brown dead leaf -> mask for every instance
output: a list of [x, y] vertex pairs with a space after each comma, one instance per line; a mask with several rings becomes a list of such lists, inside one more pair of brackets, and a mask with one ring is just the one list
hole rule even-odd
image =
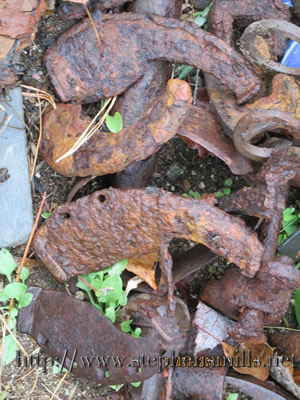
[[158, 288], [155, 282], [155, 270], [154, 268], [155, 264], [158, 260], [158, 252], [154, 252], [141, 257], [136, 259], [129, 259], [126, 269], [139, 277], [145, 281], [149, 286], [155, 290]]
[[13, 46], [15, 42], [15, 39], [0, 35], [0, 58], [6, 58], [9, 52]]
[[293, 376], [294, 381], [299, 387], [300, 383], [300, 368], [296, 368], [298, 369], [294, 369]]
[[230, 362], [233, 368], [238, 372], [242, 374], [247, 374], [255, 377], [258, 379], [263, 381], [267, 379], [269, 375], [269, 359], [273, 354], [274, 349], [266, 343], [264, 344], [240, 344], [237, 350], [232, 346], [222, 341], [223, 352], [224, 350], [225, 355]]

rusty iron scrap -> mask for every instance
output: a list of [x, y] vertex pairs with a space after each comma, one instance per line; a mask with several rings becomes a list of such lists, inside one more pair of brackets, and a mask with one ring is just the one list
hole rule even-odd
[[250, 161], [245, 157], [238, 153], [232, 142], [227, 138], [221, 135], [222, 130], [210, 108], [204, 103], [202, 106], [199, 102], [197, 106], [192, 106], [180, 125], [178, 133], [181, 136], [199, 144], [211, 153], [224, 161], [229, 167], [234, 174], [243, 175], [253, 172], [253, 168]]
[[[18, 318], [18, 330], [33, 337], [44, 352], [52, 358], [57, 358], [61, 364], [64, 359], [64, 367], [70, 369], [72, 361], [76, 363], [71, 372], [77, 376], [103, 384], [116, 384], [143, 381], [157, 372], [158, 367], [152, 364], [138, 372], [138, 365], [129, 365], [134, 357], [159, 357], [163, 352], [163, 348], [160, 342], [160, 336], [152, 329], [148, 335], [141, 338], [137, 338], [122, 332], [112, 324], [110, 320], [102, 314], [91, 303], [78, 300], [65, 293], [50, 290], [46, 290], [36, 287], [31, 287], [27, 290], [34, 295], [30, 305], [20, 310]], [[127, 357], [122, 366], [116, 367], [111, 358], [113, 356], [122, 358]], [[96, 357], [110, 357], [106, 367], [97, 363]], [[94, 357], [94, 360], [89, 367], [82, 362], [82, 357]]]
[[59, 280], [65, 281], [75, 275], [87, 273], [106, 268], [123, 258], [135, 258], [159, 250], [162, 241], [166, 238], [186, 238], [205, 245], [215, 253], [221, 255], [241, 268], [246, 275], [252, 276], [259, 270], [263, 249], [256, 235], [241, 219], [231, 216], [204, 200], [197, 200], [176, 195], [154, 188], [123, 190], [111, 189], [98, 191], [73, 203], [64, 205], [56, 209], [51, 218], [45, 221], [35, 236], [32, 246], [36, 254]]
[[260, 21], [255, 22], [247, 27], [240, 40], [240, 48], [245, 57], [254, 64], [258, 66], [265, 71], [273, 73], [282, 73], [295, 76], [300, 78], [300, 68], [294, 68], [283, 65], [267, 57], [266, 55], [262, 54], [256, 46], [256, 38], [259, 34], [260, 37], [270, 37], [272, 33], [278, 33], [282, 37], [288, 37], [288, 38], [300, 42], [300, 28], [297, 26], [286, 21], [274, 19], [265, 19]]
[[150, 15], [124, 13], [113, 15], [103, 15], [103, 22], [95, 21], [104, 49], [104, 54], [100, 54], [95, 35], [88, 19], [83, 20], [61, 36], [53, 47], [46, 52], [45, 61], [52, 82], [62, 101], [90, 102], [120, 94], [140, 79], [144, 73], [148, 62], [162, 60], [192, 65], [212, 74], [230, 87], [235, 93], [239, 103], [246, 101], [254, 96], [260, 90], [261, 82], [254, 70], [245, 60], [242, 56], [221, 40], [201, 29], [195, 24], [179, 20]]
[[265, 262], [256, 276], [252, 279], [242, 275], [235, 267], [226, 271], [222, 280], [218, 281], [215, 280], [206, 282], [201, 291], [201, 300], [220, 311], [231, 318], [239, 321], [237, 324], [229, 328], [228, 332], [234, 339], [242, 342], [259, 343], [264, 343], [266, 338], [262, 331], [262, 325], [277, 325], [287, 309], [292, 295], [292, 291], [300, 286], [300, 272], [294, 266], [293, 260], [286, 256], [280, 256], [276, 261]]
[[176, 80], [170, 80], [163, 98], [158, 100], [150, 110], [137, 122], [129, 127], [124, 129], [118, 134], [99, 132], [93, 136], [79, 149], [72, 155], [57, 163], [55, 161], [73, 146], [80, 135], [90, 123], [90, 118], [81, 115], [81, 105], [61, 104], [57, 105], [57, 110], [53, 109], [44, 116], [44, 133], [41, 148], [41, 154], [50, 166], [61, 174], [67, 176], [77, 176], [104, 175], [120, 171], [135, 161], [145, 159], [158, 150], [161, 145], [176, 135], [180, 123], [191, 106], [192, 96], [191, 89], [187, 82]]
[[289, 7], [280, 0], [249, 1], [241, 0], [215, 0], [209, 15], [209, 30], [217, 36], [230, 44], [232, 43], [233, 24], [236, 23], [241, 27], [245, 27], [251, 23], [263, 19], [276, 18], [284, 20], [289, 20], [290, 16]]
[[[260, 162], [264, 161], [271, 156], [274, 152], [278, 151], [278, 148], [266, 147], [266, 145], [255, 146], [252, 142], [252, 140], [258, 137], [265, 131], [272, 131], [280, 129], [285, 131], [287, 135], [291, 135], [295, 141], [300, 140], [300, 121], [292, 117], [287, 113], [285, 113], [275, 110], [263, 110], [265, 111], [252, 112], [240, 119], [236, 127], [233, 137], [234, 144], [239, 152], [246, 157], [252, 160]], [[279, 142], [279, 146], [285, 147], [292, 144], [292, 142], [281, 141], [283, 142]]]
[[289, 147], [276, 151], [272, 156], [262, 167], [256, 176], [254, 187], [245, 187], [230, 195], [219, 200], [219, 207], [228, 212], [238, 211], [260, 218], [269, 218], [279, 213], [281, 223], [281, 214], [286, 206], [286, 191], [282, 189], [296, 176], [300, 168], [300, 148], [296, 147]]

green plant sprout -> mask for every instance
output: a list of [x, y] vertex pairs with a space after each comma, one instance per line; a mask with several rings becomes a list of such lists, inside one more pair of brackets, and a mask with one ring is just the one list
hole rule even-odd
[[[15, 307], [11, 308], [8, 325], [9, 329], [15, 334], [16, 330], [16, 324], [18, 313], [20, 308], [28, 306], [31, 303], [33, 295], [31, 293], [27, 293], [27, 287], [25, 283], [29, 275], [29, 270], [25, 267], [23, 267], [20, 275], [21, 282], [13, 282], [14, 276], [12, 276], [13, 273], [18, 274], [17, 266], [10, 252], [3, 247], [0, 251], [0, 273], [6, 277], [9, 283], [0, 291], [0, 303], [7, 303], [0, 307], [4, 317], [7, 317], [9, 308], [8, 302], [12, 299], [16, 300]], [[2, 364], [5, 365], [13, 361], [16, 357], [19, 347], [10, 333], [0, 340], [0, 347], [4, 341], [2, 356]]]
[[46, 213], [43, 213], [41, 214], [42, 218], [47, 219], [51, 217], [52, 213], [50, 212]]
[[239, 394], [237, 393], [231, 393], [227, 398], [226, 400], [238, 400]]
[[200, 193], [196, 191], [191, 190], [187, 193], [182, 194], [183, 197], [192, 197], [196, 199], [200, 199], [201, 198], [201, 194]]
[[225, 188], [223, 188], [215, 193], [216, 197], [219, 198], [224, 196], [225, 195], [229, 195], [231, 192], [230, 186], [231, 187], [233, 182], [231, 178], [226, 178], [224, 182]]
[[122, 130], [123, 126], [123, 123], [121, 114], [118, 112], [116, 112], [114, 116], [110, 116], [109, 114], [106, 115], [105, 122], [107, 127], [110, 131], [114, 133], [118, 133]]

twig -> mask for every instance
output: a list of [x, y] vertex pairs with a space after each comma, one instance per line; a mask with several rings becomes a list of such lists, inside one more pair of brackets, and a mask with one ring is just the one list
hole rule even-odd
[[86, 12], [90, 21], [95, 34], [97, 39], [100, 51], [100, 55], [102, 55], [104, 51], [103, 46], [98, 33], [96, 26], [88, 8], [85, 2], [83, 4]]
[[[46, 192], [43, 193], [42, 199], [33, 227], [29, 238], [23, 255], [19, 270], [15, 282], [18, 282], [20, 279], [20, 275], [22, 271], [24, 264], [26, 260], [29, 249], [36, 229], [39, 219], [45, 200], [46, 196]], [[9, 306], [8, 314], [6, 319], [6, 323], [7, 325], [9, 321], [10, 315], [10, 313], [14, 303], [14, 299], [11, 299]], [[1, 358], [3, 351], [4, 343], [3, 339], [0, 348], [0, 358]], [[6, 325], [4, 327], [4, 337], [5, 335], [6, 329]]]
[[4, 318], [3, 318], [1, 314], [0, 315], [0, 319], [1, 321], [4, 325], [6, 329], [10, 334], [14, 340], [26, 356], [29, 357], [29, 355], [20, 343], [14, 334], [9, 327], [7, 323]]
[[35, 153], [34, 160], [30, 176], [30, 180], [34, 179], [33, 178], [34, 173], [36, 165], [39, 149], [41, 139], [42, 135], [42, 114], [40, 98], [38, 91], [37, 90], [37, 95], [39, 111], [39, 135], [38, 139]]
[[56, 394], [59, 389], [59, 388], [63, 382], [69, 372], [68, 369], [65, 374], [63, 376], [58, 384], [55, 389], [55, 391], [54, 391], [50, 400], [53, 400], [54, 396], [56, 396]]

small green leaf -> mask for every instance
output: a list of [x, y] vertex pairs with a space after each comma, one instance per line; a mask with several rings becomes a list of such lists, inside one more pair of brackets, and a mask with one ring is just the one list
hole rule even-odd
[[225, 186], [230, 186], [228, 187], [232, 186], [233, 180], [232, 182], [232, 178], [227, 178], [224, 182]]
[[0, 302], [5, 302], [9, 300], [9, 298], [2, 292], [0, 292]]
[[224, 195], [229, 195], [231, 193], [231, 189], [229, 188], [225, 188], [223, 189]]
[[294, 208], [289, 207], [285, 209], [282, 214], [283, 216], [283, 220], [288, 222], [289, 221], [290, 221], [295, 218], [294, 217], [298, 218], [294, 215], [295, 209], [296, 208]]
[[300, 262], [296, 264], [296, 267], [297, 269], [300, 268]]
[[221, 191], [219, 191], [215, 193], [216, 197], [219, 198], [224, 196], [224, 193]]
[[192, 66], [187, 66], [189, 65], [185, 66], [184, 67], [183, 69], [178, 76], [178, 79], [182, 80], [195, 68]]
[[63, 373], [67, 372], [67, 371], [64, 367], [63, 369], [60, 363], [59, 363], [55, 360], [53, 365], [52, 368], [53, 375], [54, 373], [55, 375], [62, 372]]
[[41, 214], [42, 218], [47, 219], [50, 217], [51, 217], [52, 213], [43, 213]]
[[29, 276], [30, 272], [29, 274], [29, 269], [27, 267], [23, 266], [20, 276], [20, 278], [24, 284], [25, 280], [26, 281]]
[[11, 299], [14, 299], [12, 298], [19, 300], [24, 293], [25, 293], [27, 289], [26, 285], [22, 284], [24, 283], [11, 283], [7, 285], [4, 289], [3, 293], [8, 297]]
[[127, 298], [126, 293], [122, 290], [120, 293], [118, 301], [119, 305], [123, 307], [127, 304]]
[[[114, 385], [109, 385], [109, 387], [110, 387], [116, 391], [117, 392], [125, 385], [123, 384], [118, 384]], [[106, 372], [108, 372], [107, 370]]]
[[3, 248], [0, 251], [0, 273], [6, 276], [9, 282], [11, 282], [11, 274], [14, 270], [16, 268], [16, 264], [13, 258], [13, 257], [7, 249]]
[[139, 338], [141, 335], [142, 331], [140, 327], [137, 327], [134, 332], [131, 332], [132, 336], [137, 337], [135, 338]]
[[190, 195], [196, 199], [200, 199], [201, 198], [201, 194], [198, 192], [196, 192], [192, 190], [189, 191], [189, 195]]
[[131, 319], [124, 321], [121, 323], [121, 330], [126, 333], [127, 333], [131, 331], [131, 323], [134, 321]]
[[183, 197], [187, 198], [188, 197], [190, 196], [186, 193], [183, 193], [182, 196]]
[[116, 315], [114, 307], [108, 307], [107, 309], [106, 307], [105, 313], [104, 315], [108, 318], [114, 323], [116, 318]]
[[[17, 351], [19, 350], [18, 346], [10, 334], [5, 336], [3, 351], [2, 356], [2, 364], [5, 365], [6, 365], [13, 361], [16, 357]], [[3, 339], [1, 339], [0, 342], [1, 345]]]
[[237, 393], [234, 393], [230, 394], [227, 398], [227, 400], [238, 400], [238, 398], [239, 394]]
[[33, 294], [31, 293], [24, 293], [19, 300], [18, 304], [19, 308], [26, 307], [31, 303], [33, 296]]
[[105, 377], [108, 378], [110, 377], [110, 372], [109, 371], [105, 371]]
[[297, 322], [299, 327], [300, 327], [300, 289], [297, 289], [295, 292], [295, 310]]
[[129, 260], [125, 259], [118, 262], [111, 267], [110, 266], [107, 270], [109, 276], [120, 275], [125, 269], [128, 263], [128, 261]]
[[135, 387], [139, 387], [141, 384], [141, 382], [131, 382], [131, 385]]
[[107, 127], [110, 131], [114, 133], [118, 133], [122, 130], [123, 126], [122, 117], [120, 113], [118, 112], [116, 112], [114, 116], [109, 116], [111, 115], [107, 114], [105, 122], [106, 122]]

